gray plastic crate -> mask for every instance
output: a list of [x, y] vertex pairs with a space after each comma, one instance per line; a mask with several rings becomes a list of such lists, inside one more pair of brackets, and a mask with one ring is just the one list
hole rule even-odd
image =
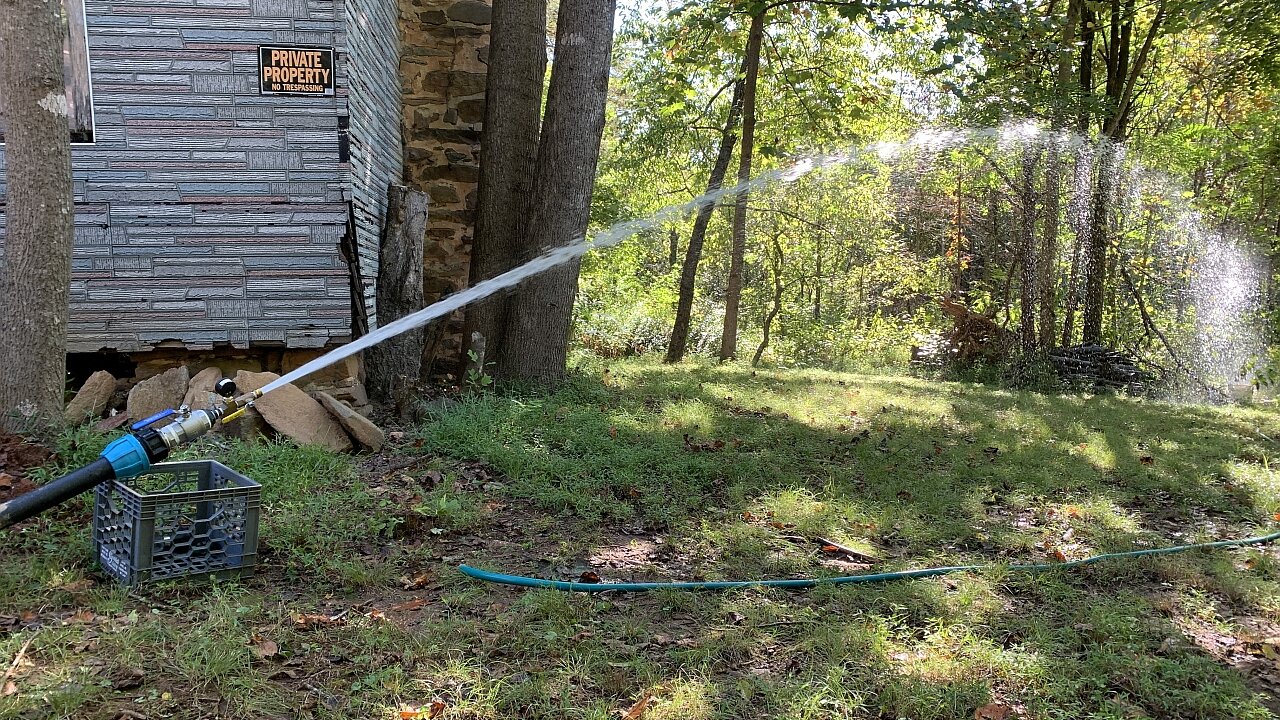
[[261, 486], [214, 460], [158, 463], [145, 475], [125, 481], [115, 480], [99, 485], [96, 491], [93, 533], [94, 554], [103, 569], [126, 585], [185, 577], [207, 577], [226, 578], [252, 576], [256, 559]]

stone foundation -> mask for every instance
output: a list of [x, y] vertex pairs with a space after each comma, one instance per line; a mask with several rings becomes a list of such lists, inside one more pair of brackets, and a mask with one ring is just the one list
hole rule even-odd
[[[467, 286], [479, 173], [480, 138], [484, 114], [491, 3], [478, 0], [400, 0], [402, 36], [401, 75], [403, 86], [406, 181], [413, 187], [428, 192], [431, 202], [424, 256], [424, 278], [427, 303]], [[438, 366], [457, 364], [461, 350], [461, 312], [452, 318], [437, 347]]]

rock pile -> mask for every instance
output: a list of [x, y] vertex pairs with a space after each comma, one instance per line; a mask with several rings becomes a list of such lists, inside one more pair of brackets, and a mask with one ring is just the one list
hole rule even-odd
[[[384, 442], [384, 432], [368, 419], [373, 410], [362, 384], [354, 376], [339, 379], [323, 378], [306, 386], [306, 391], [289, 384], [258, 400], [254, 409], [219, 431], [229, 431], [247, 439], [262, 435], [279, 434], [302, 444], [315, 444], [341, 453], [358, 449], [376, 453]], [[146, 418], [163, 410], [184, 405], [194, 408], [208, 407], [216, 398], [212, 389], [224, 375], [219, 367], [206, 367], [192, 377], [187, 366], [176, 366], [160, 372], [148, 367], [144, 377], [118, 379], [105, 371], [95, 372], [84, 384], [65, 410], [66, 421], [73, 424], [96, 421], [98, 430], [114, 429], [130, 422]], [[280, 376], [275, 373], [239, 369], [233, 376], [241, 393], [258, 389]]]

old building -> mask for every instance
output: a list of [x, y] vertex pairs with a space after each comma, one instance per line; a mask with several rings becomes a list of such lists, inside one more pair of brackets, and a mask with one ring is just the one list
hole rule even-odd
[[[432, 218], [426, 249], [428, 300], [465, 281], [483, 104], [489, 6], [474, 0], [64, 0], [70, 36], [67, 52], [68, 99], [73, 111], [73, 162], [76, 221], [68, 350], [103, 357], [105, 351], [140, 362], [182, 354], [234, 354], [268, 369], [313, 355], [378, 322], [374, 299], [379, 238], [388, 183], [408, 182], [432, 194]], [[0, 237], [3, 241], [3, 188], [0, 183]]]

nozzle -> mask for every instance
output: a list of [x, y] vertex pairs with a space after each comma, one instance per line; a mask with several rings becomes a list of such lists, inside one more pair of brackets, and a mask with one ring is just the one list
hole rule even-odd
[[214, 387], [216, 394], [224, 398], [230, 398], [234, 397], [237, 391], [236, 383], [231, 378], [224, 378], [216, 383]]

